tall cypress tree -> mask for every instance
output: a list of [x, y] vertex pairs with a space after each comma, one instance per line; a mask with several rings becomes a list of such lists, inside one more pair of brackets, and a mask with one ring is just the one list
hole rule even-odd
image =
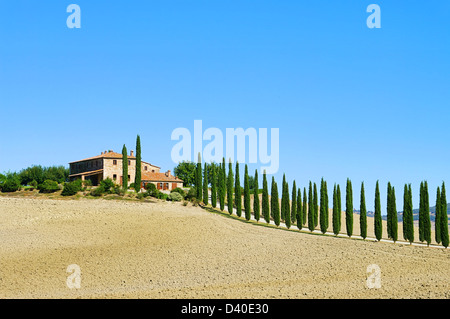
[[428, 247], [431, 241], [431, 224], [430, 217], [429, 200], [428, 185], [426, 180], [424, 183], [424, 200], [425, 198], [424, 205], [424, 223], [425, 221], [424, 228], [424, 239], [427, 243]]
[[437, 187], [436, 201], [435, 212], [435, 241], [439, 244], [441, 241], [441, 219], [440, 214], [441, 208], [440, 189], [441, 188]]
[[251, 216], [251, 209], [250, 194], [249, 181], [248, 170], [248, 166], [246, 163], [245, 167], [244, 178], [244, 202], [245, 216], [246, 220], [250, 220]]
[[272, 178], [272, 183], [271, 208], [274, 221], [275, 225], [278, 226], [280, 225], [280, 214], [279, 199], [277, 183], [275, 181], [273, 176]]
[[337, 188], [337, 205], [339, 217], [338, 222], [338, 228], [340, 233], [341, 228], [341, 224], [342, 218], [341, 220], [342, 210], [342, 204], [341, 195], [340, 186], [338, 183]]
[[302, 200], [302, 196], [301, 187], [299, 187], [298, 190], [296, 202], [297, 204], [296, 212], [297, 218], [297, 227], [300, 231], [302, 229], [303, 225], [303, 213]]
[[387, 214], [387, 230], [388, 238], [392, 238], [391, 226], [392, 220], [391, 214], [392, 210], [392, 197], [391, 199], [392, 193], [392, 187], [390, 183], [391, 182], [388, 182], [387, 189], [387, 204], [386, 208]]
[[295, 180], [293, 182], [292, 193], [291, 212], [291, 224], [293, 224], [297, 219], [297, 190]]
[[128, 187], [128, 164], [127, 149], [124, 143], [122, 151], [122, 186], [125, 191]]
[[208, 196], [209, 198], [208, 189], [208, 169], [205, 161], [204, 165], [203, 176], [203, 203], [206, 205], [208, 205]]
[[379, 186], [379, 181], [377, 180], [376, 184], [375, 197], [375, 201], [374, 205], [375, 209], [374, 216], [374, 228], [375, 236], [378, 241], [380, 241], [382, 237], [382, 225], [381, 206], [381, 202]]
[[337, 193], [337, 189], [336, 184], [334, 184], [333, 193], [333, 210], [332, 214], [333, 218], [332, 217], [333, 229], [333, 233], [336, 235], [338, 235], [340, 231], [339, 224], [340, 218], [341, 218], [339, 210], [338, 212]]
[[391, 207], [391, 238], [392, 238], [394, 242], [396, 242], [398, 238], [398, 217], [397, 213], [396, 204], [395, 187], [392, 187], [391, 192], [391, 202], [392, 200]]
[[441, 218], [440, 224], [441, 228], [440, 232], [442, 245], [446, 248], [449, 246], [449, 239], [448, 220], [447, 205], [446, 194], [445, 183], [443, 182], [442, 184], [440, 200], [441, 200], [440, 213], [440, 220]]
[[314, 222], [314, 212], [313, 195], [312, 184], [310, 180], [309, 184], [308, 201], [308, 227], [311, 232], [313, 231], [315, 227]]
[[254, 216], [257, 222], [260, 220], [260, 206], [259, 191], [259, 187], [258, 174], [257, 170], [255, 170], [254, 183], [254, 191], [253, 208]]
[[213, 208], [216, 208], [217, 204], [217, 182], [216, 171], [216, 167], [214, 163], [212, 163], [210, 167], [211, 173], [211, 204]]
[[319, 199], [316, 182], [315, 184], [314, 182], [313, 195], [313, 209], [314, 209], [313, 213], [314, 223], [314, 227], [317, 227], [318, 225], [318, 213], [319, 207], [318, 203]]
[[220, 210], [222, 211], [224, 210], [226, 194], [227, 190], [227, 186], [226, 169], [225, 158], [223, 158], [222, 163], [220, 174], [221, 175], [220, 184], [221, 184], [220, 191]]
[[408, 239], [410, 242], [411, 244], [414, 240], [414, 231], [413, 212], [413, 208], [412, 195], [411, 184], [409, 184], [408, 187], [408, 220], [409, 218], [408, 225], [409, 225], [408, 230]]
[[202, 168], [201, 164], [202, 160], [201, 159], [201, 155], [199, 151], [198, 155], [198, 159], [196, 167], [196, 172], [195, 176], [196, 182], [196, 197], [200, 202], [202, 199], [202, 190], [203, 192], [202, 183]]
[[238, 161], [237, 163], [236, 161], [235, 172], [235, 199], [236, 213], [238, 217], [241, 217], [242, 213], [242, 199], [240, 182], [239, 165]]
[[327, 184], [325, 180], [324, 182], [322, 177], [321, 188], [321, 192], [320, 190], [321, 195], [320, 220], [320, 224], [321, 232], [324, 233], [327, 231], [329, 222], [328, 217], [329, 219], [328, 205], [328, 201]]
[[419, 241], [422, 242], [424, 241], [424, 204], [425, 200], [424, 196], [424, 184], [425, 183], [421, 182], [420, 186], [420, 190], [419, 213]]
[[347, 234], [350, 238], [352, 236], [353, 228], [353, 204], [352, 189], [352, 185], [350, 180], [348, 177], [347, 181], [346, 192], [346, 226]]
[[263, 184], [262, 203], [262, 213], [265, 221], [268, 223], [270, 222], [270, 208], [269, 203], [268, 186], [267, 181], [266, 172], [264, 169], [263, 178]]
[[141, 136], [137, 135], [136, 146], [136, 163], [135, 182], [135, 191], [138, 192], [140, 191], [141, 187], [141, 171], [142, 167], [141, 162], [141, 148], [140, 137]]
[[286, 207], [285, 199], [286, 200], [285, 192], [285, 188], [286, 182], [285, 174], [283, 174], [282, 189], [281, 206], [281, 220], [284, 221], [286, 216], [285, 217], [286, 213], [285, 211]]
[[365, 198], [364, 182], [362, 182], [361, 186], [360, 205], [360, 226], [361, 236], [364, 240], [367, 236], [367, 216]]
[[303, 190], [303, 196], [302, 213], [302, 219], [303, 225], [306, 225], [307, 221], [307, 217], [308, 213], [307, 208], [308, 210], [307, 200], [307, 196], [306, 187], [304, 187]]
[[289, 187], [287, 181], [284, 186], [283, 194], [284, 200], [284, 204], [285, 224], [288, 229], [290, 228], [291, 224], [290, 204], [289, 191]]
[[405, 184], [404, 188], [403, 209], [403, 238], [411, 243], [413, 242], [414, 238], [414, 233], [413, 235], [414, 229], [413, 223], [412, 200], [412, 195], [410, 192], [410, 185]]
[[233, 188], [234, 178], [233, 176], [232, 163], [230, 158], [229, 165], [227, 181], [227, 201], [228, 211], [230, 215], [233, 213]]
[[222, 201], [223, 185], [222, 165], [222, 164], [220, 162], [215, 170], [215, 172], [217, 176], [217, 198], [219, 202], [219, 209], [223, 210], [222, 205], [223, 205]]

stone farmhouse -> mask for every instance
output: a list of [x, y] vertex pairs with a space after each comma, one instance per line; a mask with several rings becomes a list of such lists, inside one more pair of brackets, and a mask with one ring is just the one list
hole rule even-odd
[[[117, 184], [122, 185], [123, 178], [122, 163], [122, 154], [110, 150], [101, 153], [100, 155], [69, 163], [70, 171], [69, 180], [81, 179], [82, 180], [91, 180], [94, 186], [98, 185], [101, 181], [109, 177]], [[183, 181], [177, 177], [172, 175], [170, 170], [164, 173], [160, 173], [160, 167], [141, 160], [141, 187], [145, 188], [146, 184], [151, 183], [155, 184], [158, 190], [170, 190], [183, 186]], [[128, 156], [128, 184], [135, 183], [136, 159], [132, 150]]]

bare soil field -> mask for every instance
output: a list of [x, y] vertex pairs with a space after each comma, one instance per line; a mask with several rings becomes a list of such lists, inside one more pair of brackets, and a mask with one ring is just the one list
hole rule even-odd
[[[164, 201], [144, 202], [95, 199], [61, 200], [38, 198], [24, 198], [1, 196], [0, 201], [0, 298], [256, 298], [260, 299], [289, 298], [450, 298], [450, 249], [440, 249], [326, 236], [282, 230], [244, 222], [197, 207]], [[65, 281], [70, 274], [66, 270], [70, 264], [80, 265], [81, 273], [81, 288], [69, 289]], [[381, 288], [367, 288], [366, 281], [368, 275], [367, 266], [377, 264], [381, 270]], [[355, 226], [359, 223], [355, 217]]]

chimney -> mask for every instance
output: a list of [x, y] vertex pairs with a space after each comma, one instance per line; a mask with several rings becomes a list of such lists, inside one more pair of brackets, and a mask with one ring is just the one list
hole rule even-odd
[[164, 174], [168, 177], [171, 176], [171, 171], [169, 170]]
[[103, 155], [103, 151], [102, 150], [101, 155]]
[[134, 156], [134, 152], [132, 149], [130, 152], [130, 156], [133, 157]]

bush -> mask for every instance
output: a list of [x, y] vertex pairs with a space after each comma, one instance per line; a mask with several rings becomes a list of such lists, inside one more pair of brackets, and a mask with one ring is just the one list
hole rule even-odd
[[102, 187], [104, 191], [104, 193], [111, 193], [111, 188], [112, 190], [115, 186], [114, 182], [108, 177], [100, 182], [100, 187]]
[[119, 185], [115, 185], [113, 191], [113, 193], [120, 196], [124, 196], [125, 194], [125, 190]]
[[145, 188], [147, 191], [152, 190], [152, 191], [156, 190], [156, 188], [155, 184], [151, 183], [147, 183], [145, 187]]
[[92, 186], [93, 184], [92, 185], [92, 180], [88, 179], [88, 180], [83, 181], [83, 186], [87, 186], [85, 187], [89, 186]]
[[160, 199], [166, 200], [168, 199], [168, 195], [164, 193], [160, 192], [159, 191], [157, 198]]
[[96, 188], [92, 190], [91, 189], [90, 195], [93, 196], [98, 197], [102, 196], [105, 192], [105, 188], [104, 190], [103, 186], [100, 186]]
[[168, 195], [167, 199], [173, 201], [179, 201], [183, 200], [183, 196], [180, 193], [176, 192], [172, 192]]
[[189, 202], [187, 201], [183, 201], [182, 205], [185, 206], [187, 206]]
[[1, 188], [2, 192], [14, 192], [19, 190], [20, 188], [20, 181], [14, 178], [9, 178], [2, 184]]
[[145, 197], [145, 193], [138, 193], [137, 195], [137, 199], [141, 200], [142, 199]]
[[80, 191], [82, 190], [82, 181], [80, 180], [75, 180], [75, 181], [67, 183], [65, 183], [63, 190], [61, 194], [63, 196], [72, 196], [76, 194]]
[[58, 184], [56, 181], [50, 180], [45, 180], [42, 184], [38, 185], [38, 188], [40, 193], [52, 193], [57, 191], [60, 189]]
[[183, 198], [184, 199], [186, 195], [186, 192], [182, 189], [177, 187], [177, 188], [172, 189], [171, 193], [175, 193], [175, 192], [180, 194]]
[[190, 199], [190, 200], [194, 198], [196, 198], [196, 189], [195, 187], [191, 187], [185, 197], [186, 199]]
[[134, 189], [134, 187], [135, 183], [130, 183], [130, 186], [129, 184], [128, 189]]
[[34, 188], [35, 188], [39, 185], [38, 184], [36, 180], [32, 180], [34, 181], [31, 181], [28, 185]]

